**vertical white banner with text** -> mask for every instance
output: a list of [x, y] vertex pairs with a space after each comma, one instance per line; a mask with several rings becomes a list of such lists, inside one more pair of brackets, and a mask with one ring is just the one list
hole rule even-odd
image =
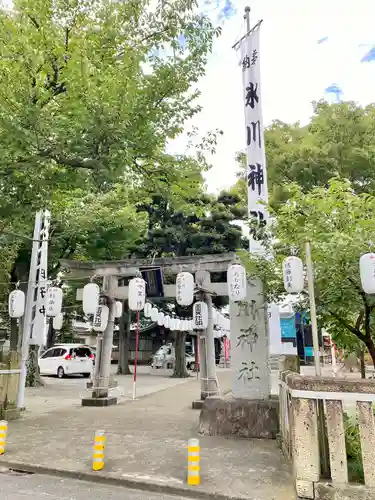
[[[241, 56], [241, 66], [243, 78], [243, 92], [245, 115], [246, 147], [247, 167], [248, 202], [249, 217], [257, 220], [258, 227], [262, 227], [267, 223], [268, 215], [267, 208], [264, 204], [268, 202], [267, 177], [264, 138], [264, 129], [262, 113], [260, 67], [259, 39], [260, 25], [255, 30], [250, 33], [241, 43], [239, 48]], [[256, 231], [252, 231], [250, 237], [250, 253], [264, 253], [264, 248], [257, 236]]]
[[48, 284], [47, 277], [48, 253], [48, 243], [49, 231], [50, 215], [48, 211], [45, 211], [43, 215], [43, 228], [40, 234], [41, 243], [39, 251], [39, 264], [37, 268], [36, 299], [35, 314], [32, 326], [30, 341], [29, 340], [30, 345], [37, 345], [41, 346], [45, 344], [46, 340], [47, 327], [46, 316], [46, 297]]

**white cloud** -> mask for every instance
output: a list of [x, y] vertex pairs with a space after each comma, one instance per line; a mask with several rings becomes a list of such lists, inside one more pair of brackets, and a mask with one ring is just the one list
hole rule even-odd
[[[250, 2], [239, 0], [234, 2], [238, 15], [224, 22], [223, 35], [215, 42], [214, 51], [209, 60], [207, 74], [200, 84], [202, 93], [201, 102], [205, 110], [193, 120], [202, 133], [219, 127], [225, 132], [220, 141], [215, 157], [211, 159], [215, 167], [206, 175], [209, 190], [215, 190], [233, 184], [235, 176], [234, 154], [245, 145], [241, 74], [236, 53], [231, 47], [244, 31], [242, 15], [245, 4], [251, 3], [251, 18], [252, 24], [262, 18], [264, 22], [261, 28], [262, 92], [264, 120], [266, 124], [275, 119], [291, 122], [299, 120], [305, 123], [312, 114], [311, 101], [323, 98], [325, 88], [336, 82], [343, 91], [343, 99], [357, 101], [364, 104], [374, 101], [375, 75], [375, 63], [360, 63], [361, 58], [375, 42], [373, 31], [373, 20], [375, 16], [375, 0], [358, 0], [354, 2], [347, 0], [254, 0]], [[181, 150], [186, 140], [182, 137], [170, 146], [175, 150]], [[316, 43], [327, 35], [328, 41], [321, 44]]]

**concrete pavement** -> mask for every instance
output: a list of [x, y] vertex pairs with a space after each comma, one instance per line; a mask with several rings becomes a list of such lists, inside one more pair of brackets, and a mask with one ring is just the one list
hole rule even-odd
[[[186, 486], [187, 442], [189, 438], [199, 437], [201, 445], [201, 485], [192, 491], [198, 498], [269, 500], [295, 500], [295, 495], [289, 468], [274, 441], [263, 440], [228, 439], [220, 437], [198, 436], [198, 422], [199, 412], [190, 409], [191, 402], [199, 396], [199, 382], [194, 377], [173, 386], [148, 395], [133, 402], [126, 399], [116, 406], [105, 408], [86, 408], [75, 406], [51, 409], [48, 413], [30, 411], [27, 417], [9, 424], [9, 435], [6, 453], [0, 460], [0, 467], [10, 463], [17, 468], [42, 472], [49, 471], [70, 477], [81, 476], [98, 481], [117, 481], [127, 487], [147, 489], [188, 496], [192, 489]], [[94, 431], [102, 428], [107, 436], [105, 468], [102, 472], [91, 473], [91, 457]], [[220, 388], [224, 393], [231, 388], [231, 370], [218, 370]]]
[[[176, 500], [176, 496], [171, 496], [163, 494], [135, 491], [115, 486], [95, 484], [88, 482], [71, 479], [64, 479], [40, 475], [25, 475], [0, 473], [0, 498], [4, 500], [115, 500], [121, 499], [122, 500]], [[184, 500], [182, 496], [178, 498]]]
[[[86, 397], [91, 392], [86, 389], [87, 380], [79, 375], [60, 379], [53, 377], [43, 377], [45, 387], [30, 388], [26, 388], [25, 402], [26, 410], [23, 414], [23, 418], [33, 417], [37, 414], [46, 414], [66, 409], [80, 407], [82, 397]], [[139, 366], [137, 372], [137, 396], [142, 397], [186, 382], [186, 379], [181, 379], [171, 378], [172, 370], [153, 370], [148, 366]], [[132, 395], [133, 381], [132, 376], [116, 375], [117, 365], [111, 365], [111, 371], [118, 383], [118, 387], [112, 391], [118, 398], [119, 402], [128, 401], [132, 400]]]

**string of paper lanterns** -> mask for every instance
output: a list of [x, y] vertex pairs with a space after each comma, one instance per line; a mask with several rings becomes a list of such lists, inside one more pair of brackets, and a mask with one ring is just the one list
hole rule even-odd
[[[195, 302], [193, 306], [193, 318], [186, 319], [173, 316], [164, 313], [148, 302], [146, 304], [146, 283], [140, 276], [130, 280], [128, 297], [129, 309], [138, 312], [144, 309], [144, 315], [159, 325], [172, 330], [181, 331], [203, 330], [208, 327], [208, 308], [206, 303], [202, 301]], [[82, 307], [85, 315], [93, 315], [93, 330], [97, 332], [104, 332], [108, 324], [109, 310], [108, 306], [100, 303], [100, 288], [96, 283], [90, 282], [84, 286], [82, 296]], [[57, 330], [62, 329], [63, 319], [62, 307], [63, 297], [63, 289], [56, 286], [48, 286], [46, 292], [46, 317], [53, 317], [53, 327]], [[228, 292], [231, 300], [239, 301], [246, 297], [246, 272], [242, 266], [235, 264], [228, 268]], [[194, 277], [190, 272], [180, 272], [176, 278], [176, 300], [178, 304], [185, 307], [193, 304], [195, 288]], [[23, 291], [17, 289], [10, 293], [8, 302], [9, 316], [13, 318], [19, 318], [23, 316], [25, 311], [25, 295]], [[220, 313], [214, 309], [213, 323], [222, 329], [229, 329], [229, 320]], [[122, 303], [116, 300], [114, 317], [119, 318], [122, 314]]]
[[[202, 330], [207, 328], [208, 320], [208, 316], [207, 305], [203, 302], [198, 301], [193, 305], [193, 315], [195, 313], [195, 318], [182, 318], [158, 310], [156, 306], [149, 302], [146, 302], [144, 308], [144, 316], [159, 325], [174, 331], [185, 331]], [[230, 330], [230, 320], [217, 310], [213, 308], [213, 324], [219, 328], [217, 329]], [[163, 318], [163, 323], [161, 322], [161, 318]]]

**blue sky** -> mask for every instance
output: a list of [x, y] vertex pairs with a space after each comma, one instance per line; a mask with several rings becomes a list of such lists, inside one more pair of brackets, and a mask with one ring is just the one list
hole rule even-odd
[[[244, 31], [243, 13], [245, 5], [250, 5], [252, 25], [260, 19], [264, 20], [261, 30], [261, 58], [263, 111], [266, 125], [275, 119], [291, 122], [296, 121], [307, 122], [312, 112], [311, 101], [325, 97], [334, 98], [324, 91], [332, 86], [341, 89], [341, 99], [352, 100], [365, 104], [375, 101], [375, 0], [255, 0], [209, 0], [201, 3], [201, 10], [208, 12], [211, 17], [223, 26], [223, 35], [215, 42], [214, 51], [209, 60], [207, 75], [199, 84], [202, 94], [200, 101], [204, 110], [187, 128], [194, 124], [199, 127], [201, 133], [220, 127], [224, 132], [215, 156], [209, 160], [216, 166], [207, 174], [207, 182], [210, 190], [220, 189], [233, 183], [235, 176], [234, 154], [245, 146], [241, 74], [236, 53], [231, 47]], [[171, 146], [173, 150], [180, 152], [187, 140], [183, 136]]]

